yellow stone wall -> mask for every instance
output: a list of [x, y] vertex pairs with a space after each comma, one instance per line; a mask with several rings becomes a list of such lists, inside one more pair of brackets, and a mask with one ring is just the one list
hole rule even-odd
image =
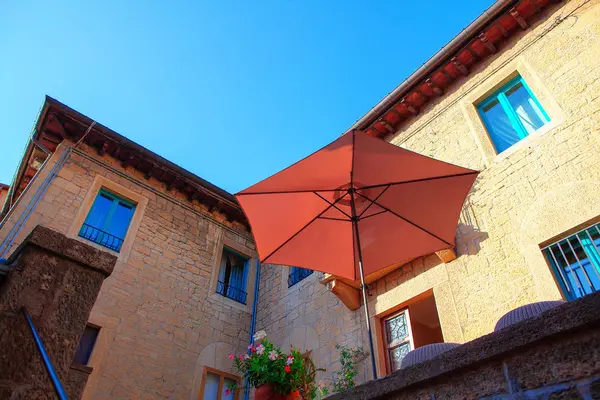
[[[245, 306], [214, 293], [223, 245], [254, 258], [255, 249], [251, 238], [241, 225], [227, 222], [224, 214], [210, 214], [204, 206], [196, 202], [190, 203], [181, 193], [165, 190], [164, 186], [153, 178], [146, 180], [140, 172], [130, 168], [125, 169], [115, 160], [107, 156], [101, 157], [93, 150], [83, 146], [80, 152], [73, 152], [36, 207], [13, 245], [13, 250], [38, 223], [75, 238], [100, 187], [111, 190], [137, 203], [136, 211], [112, 275], [105, 280], [90, 317], [90, 322], [102, 327], [89, 364], [93, 369], [83, 395], [83, 399], [159, 399], [197, 399], [205, 365], [227, 372], [234, 372], [227, 355], [233, 352], [242, 353], [248, 345], [252, 300], [251, 294]], [[4, 239], [35, 192], [65, 148], [62, 143], [51, 160], [24, 195], [0, 231], [0, 242]], [[255, 263], [253, 261], [249, 277], [248, 292], [252, 293], [254, 286]], [[109, 252], [106, 248], [87, 242]]]

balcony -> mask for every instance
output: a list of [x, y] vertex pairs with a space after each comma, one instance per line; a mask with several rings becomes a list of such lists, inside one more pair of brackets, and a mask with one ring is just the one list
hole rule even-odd
[[231, 299], [242, 304], [246, 304], [247, 293], [240, 289], [220, 281], [217, 282], [216, 291], [217, 293], [223, 296]]
[[124, 239], [118, 237], [94, 227], [90, 225], [84, 223], [80, 231], [79, 232], [79, 236], [109, 249], [114, 251], [119, 252], [122, 245]]

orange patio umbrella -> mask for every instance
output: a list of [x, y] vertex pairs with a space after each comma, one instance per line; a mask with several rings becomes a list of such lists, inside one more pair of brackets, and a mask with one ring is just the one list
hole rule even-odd
[[457, 223], [465, 199], [479, 172], [417, 154], [353, 129], [318, 151], [278, 173], [236, 194], [251, 226], [261, 263], [288, 265], [315, 270], [354, 280], [360, 279], [374, 375], [376, 379], [374, 351], [365, 292], [364, 276], [394, 264], [405, 262], [454, 246]]

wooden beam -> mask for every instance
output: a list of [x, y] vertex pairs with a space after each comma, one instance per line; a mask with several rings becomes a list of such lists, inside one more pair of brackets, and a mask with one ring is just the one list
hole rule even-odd
[[384, 126], [388, 131], [390, 133], [395, 133], [396, 130], [395, 130], [393, 126], [392, 126], [386, 121], [382, 119], [380, 119], [376, 122], [378, 122]]
[[184, 190], [183, 190], [187, 197], [188, 201], [192, 202], [197, 198], [198, 194], [196, 188], [188, 184], [187, 183], [185, 187], [184, 185]]
[[108, 139], [107, 141], [103, 142], [101, 146], [97, 151], [100, 156], [104, 156], [105, 153], [108, 148], [109, 144], [109, 143]]
[[485, 32], [482, 32], [478, 37], [479, 39], [486, 48], [487, 49], [492, 53], [496, 53], [497, 50], [493, 43], [490, 42]]
[[50, 113], [48, 116], [48, 120], [46, 124], [45, 123], [45, 128], [60, 136], [61, 139], [65, 139], [67, 136], [67, 134], [62, 123], [58, 120], [58, 118], [55, 113]]
[[448, 263], [456, 259], [457, 257], [455, 252], [453, 248], [448, 248], [450, 249], [446, 249], [436, 252], [436, 254], [440, 259], [443, 263]]
[[425, 103], [429, 98], [430, 96], [424, 93], [419, 86], [418, 84], [415, 90], [415, 92]]
[[428, 86], [433, 93], [439, 96], [443, 95], [444, 92], [443, 89], [438, 86], [429, 78], [425, 80], [426, 85]]
[[344, 283], [337, 279], [333, 279], [333, 280], [327, 283], [327, 289], [340, 299], [340, 300], [346, 307], [352, 311], [359, 309], [361, 304], [360, 297], [360, 291]]
[[465, 49], [467, 50], [475, 60], [475, 61], [479, 61], [481, 58], [477, 52], [471, 47], [471, 43], [469, 43], [466, 47]]
[[499, 21], [492, 26], [495, 26], [502, 34], [504, 38], [508, 38], [510, 36], [508, 32], [502, 25]]
[[115, 150], [113, 151], [112, 156], [117, 159], [119, 159], [119, 155], [121, 151], [121, 146], [117, 143], [116, 147], [115, 145]]
[[537, 0], [529, 0], [529, 2], [533, 7], [536, 14], [540, 12], [541, 11], [541, 7]]
[[390, 108], [387, 112], [391, 113], [397, 116], [400, 120], [404, 120], [405, 118], [405, 116], [403, 115], [394, 108]]
[[149, 180], [152, 175], [152, 172], [155, 167], [154, 164], [151, 164], [150, 169], [148, 171], [144, 172], [144, 178], [145, 180]]
[[122, 160], [121, 165], [123, 168], [127, 168], [128, 165], [132, 165], [135, 157], [136, 156], [132, 153], [130, 153], [129, 156]]
[[513, 7], [509, 12], [511, 16], [515, 19], [519, 26], [524, 30], [528, 29], [529, 26], [525, 19], [522, 17], [516, 7]]
[[414, 106], [410, 105], [405, 97], [401, 100], [400, 104], [404, 106], [412, 115], [416, 116], [418, 113], [418, 111]]
[[468, 75], [468, 71], [466, 67], [462, 64], [459, 61], [456, 57], [451, 58], [451, 60], [453, 64], [459, 71], [463, 76], [467, 76]]
[[448, 82], [448, 83], [452, 83], [456, 78], [452, 75], [443, 67], [438, 70], [445, 78]]

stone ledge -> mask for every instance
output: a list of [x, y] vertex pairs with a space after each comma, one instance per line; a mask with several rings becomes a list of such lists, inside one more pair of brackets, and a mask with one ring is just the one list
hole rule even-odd
[[37, 225], [28, 236], [11, 255], [7, 261], [7, 264], [12, 264], [27, 245], [34, 245], [50, 252], [69, 259], [89, 268], [96, 269], [106, 276], [108, 276], [112, 273], [117, 257], [107, 252], [102, 251], [84, 243], [76, 239], [69, 238], [64, 235], [44, 226]]
[[583, 330], [587, 328], [600, 326], [600, 293], [595, 293], [578, 300], [564, 304], [546, 312], [538, 317], [523, 321], [500, 331], [492, 333], [466, 343], [455, 349], [448, 351], [433, 359], [411, 367], [397, 371], [386, 377], [373, 381], [367, 382], [346, 392], [327, 397], [332, 400], [349, 398], [364, 399], [389, 398], [414, 385], [425, 385], [426, 381], [467, 368], [471, 369], [486, 361], [500, 359], [504, 356], [515, 353], [538, 342], [573, 331]]

